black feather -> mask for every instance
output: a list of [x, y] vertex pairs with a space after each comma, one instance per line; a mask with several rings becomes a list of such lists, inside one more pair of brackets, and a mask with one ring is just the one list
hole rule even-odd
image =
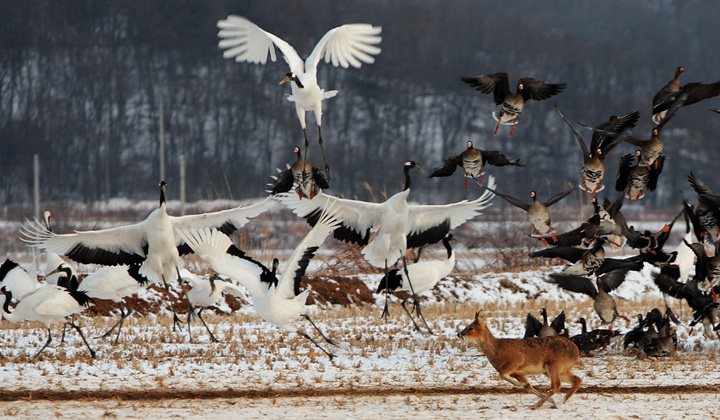
[[298, 262], [298, 267], [295, 272], [294, 283], [294, 291], [295, 297], [301, 293], [300, 286], [301, 281], [304, 276], [305, 272], [310, 261], [315, 255], [318, 248], [317, 246], [313, 246], [306, 249], [301, 258]]
[[14, 268], [19, 267], [18, 263], [8, 258], [7, 258], [4, 263], [0, 266], [0, 281], [6, 277], [8, 273], [14, 269]]
[[376, 290], [376, 293], [379, 293], [387, 288], [389, 292], [392, 292], [403, 286], [402, 285], [402, 278], [401, 274], [400, 269], [392, 269], [385, 274], [381, 280]]

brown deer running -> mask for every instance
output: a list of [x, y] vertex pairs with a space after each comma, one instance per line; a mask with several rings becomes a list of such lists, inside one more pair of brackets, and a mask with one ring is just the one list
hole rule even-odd
[[[486, 325], [486, 317], [484, 311], [478, 311], [476, 315], [474, 321], [457, 335], [460, 339], [478, 342], [482, 351], [492, 366], [497, 370], [501, 377], [516, 386], [521, 386], [541, 398], [532, 408], [537, 408], [543, 405], [548, 400], [553, 404], [553, 408], [557, 407], [552, 397], [561, 388], [561, 381], [570, 382], [572, 386], [565, 396], [564, 403], [576, 392], [582, 382], [581, 378], [572, 374], [571, 370], [579, 359], [579, 352], [577, 346], [567, 338], [559, 336], [523, 338], [495, 338]], [[543, 374], [551, 379], [550, 389], [545, 395], [533, 387], [527, 380], [527, 375], [538, 375]]]

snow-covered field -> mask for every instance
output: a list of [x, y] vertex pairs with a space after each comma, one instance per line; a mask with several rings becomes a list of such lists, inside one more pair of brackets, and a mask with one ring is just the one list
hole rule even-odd
[[[89, 339], [98, 356], [92, 360], [77, 334], [71, 330], [62, 344], [58, 327], [53, 330], [53, 343], [35, 361], [31, 357], [47, 339], [41, 324], [0, 322], [0, 414], [10, 418], [241, 418], [351, 418], [358, 419], [397, 418], [431, 419], [446, 418], [527, 418], [536, 397], [501, 380], [475, 345], [458, 340], [456, 333], [469, 323], [478, 308], [488, 311], [490, 328], [500, 337], [522, 337], [526, 315], [546, 306], [551, 318], [564, 309], [571, 335], [580, 332], [575, 321], [583, 315], [591, 328], [601, 326], [588, 297], [566, 292], [544, 281], [548, 273], [561, 268], [528, 259], [526, 253], [542, 245], [527, 238], [525, 222], [468, 223], [458, 235], [456, 270], [423, 298], [423, 311], [435, 334], [416, 333], [394, 297], [389, 321], [379, 319], [384, 297], [376, 294], [370, 303], [344, 306], [327, 304], [309, 306], [311, 317], [340, 347], [327, 346], [337, 356], [331, 360], [300, 335], [284, 332], [258, 318], [248, 303], [233, 311], [230, 298], [203, 314], [220, 342], [214, 343], [197, 320], [192, 327], [194, 341], [190, 341], [186, 330], [174, 332], [167, 310], [134, 315], [127, 320], [118, 346], [108, 339]], [[717, 418], [720, 376], [717, 366], [720, 341], [704, 337], [700, 329], [687, 327], [691, 314], [685, 303], [669, 298], [668, 303], [684, 323], [678, 326], [678, 353], [659, 359], [640, 359], [617, 343], [589, 358], [582, 358], [575, 371], [584, 381], [578, 393], [557, 410], [541, 409], [545, 418]], [[374, 291], [382, 275], [362, 261], [343, 261], [354, 254], [336, 243], [326, 243], [307, 270], [309, 275], [331, 282], [352, 279]], [[621, 313], [633, 318], [665, 303], [650, 278], [651, 267], [631, 275], [614, 293]], [[114, 318], [79, 316], [79, 323], [90, 337], [100, 336], [114, 322]], [[268, 245], [251, 251], [255, 257], [267, 263], [273, 257], [287, 254], [270, 255]], [[300, 237], [309, 229], [299, 220], [296, 225], [281, 228]], [[141, 291], [137, 301], [152, 302], [163, 298], [157, 292]], [[423, 258], [442, 257], [440, 246], [425, 250]], [[187, 264], [192, 271], [208, 272], [197, 260]], [[678, 244], [682, 225], [677, 227], [668, 249]], [[658, 229], [663, 223], [636, 225], [637, 229]], [[620, 320], [614, 326], [623, 332], [633, 327]], [[523, 244], [521, 249], [501, 245], [513, 240]], [[540, 376], [533, 381], [543, 389], [549, 382]], [[303, 320], [297, 323], [319, 338]], [[8, 232], [17, 232], [18, 225], [4, 226]], [[557, 223], [560, 231], [573, 227]], [[279, 235], [270, 232], [265, 235], [276, 240]], [[101, 227], [91, 221], [89, 229]], [[95, 268], [80, 267], [81, 273]]]
[[[337, 355], [332, 361], [302, 337], [284, 332], [258, 319], [249, 305], [232, 312], [222, 301], [216, 315], [205, 314], [220, 343], [212, 343], [200, 322], [193, 323], [194, 342], [190, 342], [186, 331], [173, 333], [168, 315], [133, 316], [126, 323], [119, 346], [108, 340], [90, 340], [98, 356], [93, 360], [74, 331], [60, 344], [60, 330], [53, 330], [54, 342], [36, 361], [30, 358], [47, 337], [40, 324], [12, 324], [2, 321], [0, 339], [0, 375], [3, 384], [0, 393], [0, 413], [10, 418], [243, 418], [405, 418], [426, 419], [449, 418], [527, 418], [536, 397], [501, 380], [474, 344], [462, 342], [455, 336], [481, 307], [489, 312], [489, 326], [498, 336], [515, 337], [523, 335], [525, 314], [547, 307], [551, 317], [565, 309], [571, 334], [579, 332], [573, 321], [583, 315], [593, 328], [600, 325], [589, 298], [567, 293], [544, 281], [550, 267], [516, 272], [493, 272], [488, 265], [492, 258], [483, 258], [466, 249], [460, 251], [456, 273], [443, 280], [423, 302], [423, 310], [435, 334], [416, 333], [395, 299], [391, 305], [391, 318], [387, 322], [379, 319], [383, 296], [377, 295], [375, 304], [344, 307], [326, 305], [310, 307], [310, 314], [331, 339], [340, 342], [340, 348], [328, 347]], [[716, 363], [720, 341], [703, 337], [700, 329], [687, 328], [690, 312], [683, 302], [668, 300], [685, 325], [678, 325], [678, 353], [659, 359], [641, 360], [617, 344], [590, 358], [583, 358], [575, 371], [585, 381], [576, 395], [557, 410], [541, 409], [546, 418], [717, 418], [720, 376]], [[631, 318], [664, 302], [650, 279], [650, 267], [640, 273], [632, 273], [615, 294], [620, 311]], [[82, 317], [80, 323], [90, 336], [101, 335], [114, 320], [103, 317]], [[377, 274], [356, 274], [373, 291], [381, 277]], [[321, 257], [310, 266], [310, 272], [326, 266]], [[544, 388], [549, 382], [540, 376], [533, 381]], [[616, 329], [627, 330], [630, 326], [616, 321]]]

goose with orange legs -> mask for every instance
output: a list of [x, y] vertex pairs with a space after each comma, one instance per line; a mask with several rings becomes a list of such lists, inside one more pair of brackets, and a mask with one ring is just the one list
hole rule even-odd
[[504, 153], [496, 150], [483, 150], [474, 148], [472, 142], [468, 140], [466, 150], [456, 156], [451, 156], [446, 158], [441, 166], [433, 170], [429, 176], [430, 178], [437, 177], [448, 177], [455, 173], [456, 169], [460, 167], [464, 169], [466, 191], [469, 189], [468, 177], [474, 178], [481, 187], [482, 185], [483, 167], [487, 165], [500, 166], [505, 166], [510, 165], [524, 167], [525, 165], [520, 159], [514, 160], [509, 159]]
[[484, 94], [492, 94], [495, 105], [502, 105], [501, 109], [492, 113], [493, 118], [498, 122], [493, 134], [497, 134], [500, 125], [512, 125], [509, 137], [513, 134], [515, 127], [527, 101], [531, 100], [542, 101], [558, 94], [566, 87], [566, 83], [550, 83], [532, 78], [519, 78], [514, 94], [510, 89], [508, 74], [501, 71], [501, 73], [485, 74], [472, 77], [461, 77], [462, 81]]

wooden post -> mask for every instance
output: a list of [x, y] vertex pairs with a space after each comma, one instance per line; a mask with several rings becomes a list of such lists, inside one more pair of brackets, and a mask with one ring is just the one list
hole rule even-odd
[[160, 169], [160, 179], [161, 181], [165, 180], [165, 172], [164, 149], [164, 114], [163, 105], [161, 101], [159, 108], [159, 147]]
[[181, 215], [185, 215], [186, 189], [186, 166], [185, 155], [181, 153], [180, 158], [180, 195], [181, 211]]

